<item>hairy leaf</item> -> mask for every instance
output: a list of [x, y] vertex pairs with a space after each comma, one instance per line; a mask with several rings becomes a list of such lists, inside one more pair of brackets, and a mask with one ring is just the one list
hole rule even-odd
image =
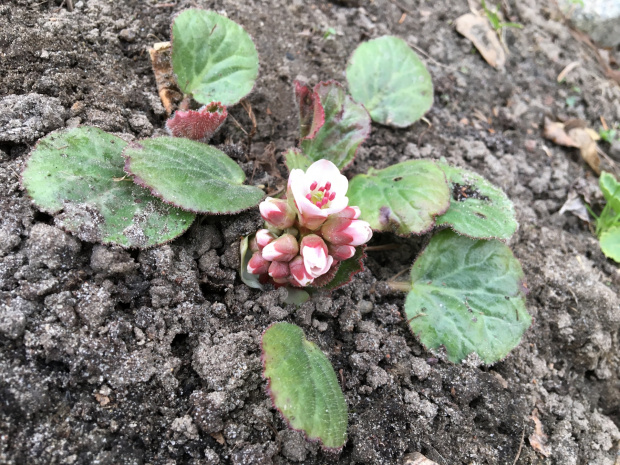
[[175, 18], [172, 29], [172, 65], [179, 87], [185, 94], [189, 94], [197, 101], [204, 104], [214, 101], [218, 101], [227, 106], [235, 104], [251, 91], [258, 74], [258, 54], [250, 36], [239, 25], [227, 18], [212, 11], [189, 9], [183, 11]]
[[350, 181], [348, 195], [350, 204], [358, 206], [361, 210], [360, 218], [370, 223], [373, 229], [381, 231], [390, 231], [403, 235], [424, 233], [431, 229], [435, 223], [435, 217], [445, 212], [450, 204], [450, 194], [445, 176], [434, 162], [423, 160], [417, 160], [399, 163], [382, 170], [370, 169], [367, 175], [357, 175]]
[[342, 447], [346, 441], [346, 432], [348, 420], [347, 407], [335, 373], [328, 359], [315, 344], [305, 339], [303, 331], [295, 325], [287, 323], [276, 323], [269, 327], [263, 335], [262, 342], [264, 376], [268, 381], [268, 389], [275, 406], [282, 414], [291, 427], [305, 432], [309, 440], [319, 440], [327, 448], [337, 449]]
[[55, 223], [86, 241], [116, 244], [126, 247], [148, 247], [169, 241], [183, 233], [193, 222], [195, 215], [165, 204], [125, 178], [121, 153], [127, 144], [122, 139], [92, 127], [80, 127], [64, 132], [53, 133], [40, 140], [28, 159], [22, 178], [23, 185], [39, 209], [56, 216]]
[[[302, 152], [313, 162], [322, 159], [326, 159], [331, 161], [342, 170], [352, 162], [359, 146], [370, 133], [370, 117], [363, 105], [354, 102], [341, 85], [334, 81], [317, 83], [313, 91], [320, 100], [324, 115], [324, 122], [317, 131], [310, 130], [307, 136], [300, 141]], [[317, 124], [313, 122], [309, 127], [316, 128]], [[315, 105], [319, 104], [315, 100]]]
[[208, 142], [225, 121], [227, 117], [227, 109], [219, 102], [212, 102], [196, 111], [192, 110], [183, 111], [177, 110], [174, 114], [166, 123], [166, 127], [170, 135], [177, 137], [184, 137], [195, 141]]
[[153, 194], [167, 202], [185, 210], [202, 213], [232, 213], [247, 209], [258, 204], [264, 195], [262, 190], [253, 186], [243, 185], [245, 175], [241, 168], [223, 152], [209, 145], [182, 138], [159, 137], [140, 141], [128, 146], [123, 153], [126, 159], [125, 171], [134, 176], [134, 182], [144, 187], [150, 188]]
[[446, 175], [451, 193], [450, 207], [445, 213], [437, 218], [437, 225], [448, 225], [457, 232], [475, 238], [486, 238], [509, 239], [516, 231], [518, 224], [516, 220], [514, 206], [503, 191], [492, 184], [481, 176], [463, 168], [454, 167], [443, 162], [438, 165]]
[[298, 81], [294, 81], [295, 91], [295, 97], [298, 105], [300, 120], [300, 133], [301, 139], [309, 138], [313, 138], [325, 122], [325, 112], [319, 96], [316, 91], [313, 91], [307, 86]]
[[450, 230], [444, 230], [434, 236], [427, 247], [414, 263], [411, 273], [412, 289], [406, 298], [405, 311], [410, 328], [428, 348], [435, 349], [444, 346], [451, 361], [460, 362], [474, 351], [486, 363], [493, 363], [505, 357], [519, 342], [524, 332], [531, 325], [531, 316], [526, 312], [524, 275], [520, 264], [506, 245], [496, 240], [476, 240], [458, 235]]
[[301, 169], [305, 172], [312, 162], [302, 153], [297, 149], [290, 149], [284, 153], [285, 163], [290, 173], [294, 169]]
[[431, 108], [433, 101], [433, 86], [431, 77], [424, 64], [404, 40], [393, 36], [385, 36], [360, 44], [353, 54], [346, 69], [346, 75], [352, 97], [358, 102], [363, 103], [375, 122], [396, 127], [406, 127], [418, 120]]

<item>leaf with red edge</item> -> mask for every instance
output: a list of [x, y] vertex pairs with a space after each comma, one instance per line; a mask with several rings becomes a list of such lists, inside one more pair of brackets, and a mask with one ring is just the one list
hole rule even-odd
[[320, 288], [326, 290], [334, 290], [347, 284], [352, 281], [352, 277], [356, 274], [364, 270], [363, 260], [366, 256], [365, 251], [364, 253], [365, 246], [361, 246], [356, 248], [354, 256], [332, 267], [329, 272], [315, 280], [312, 284], [313, 284], [312, 288]]
[[166, 127], [170, 135], [177, 137], [182, 137], [201, 142], [208, 142], [225, 121], [227, 117], [227, 108], [219, 102], [212, 102], [202, 107], [198, 110], [176, 111], [173, 116], [166, 123]]
[[295, 91], [295, 97], [299, 108], [300, 124], [300, 129], [301, 139], [312, 139], [325, 122], [325, 112], [320, 100], [319, 95], [308, 87], [299, 81], [294, 81]]
[[309, 440], [321, 442], [325, 449], [340, 450], [345, 444], [348, 419], [347, 405], [335, 372], [328, 359], [316, 344], [306, 339], [302, 329], [290, 323], [281, 322], [271, 325], [263, 334], [261, 345], [262, 351], [263, 375], [268, 381], [268, 392], [274, 404], [291, 428], [303, 431]]
[[322, 159], [330, 160], [341, 170], [348, 166], [353, 160], [360, 144], [366, 139], [370, 132], [371, 124], [370, 116], [362, 104], [356, 103], [346, 92], [342, 85], [335, 81], [317, 83], [312, 94], [317, 96], [324, 111], [324, 122], [312, 137], [308, 136], [301, 140], [300, 146], [303, 152], [312, 162]]

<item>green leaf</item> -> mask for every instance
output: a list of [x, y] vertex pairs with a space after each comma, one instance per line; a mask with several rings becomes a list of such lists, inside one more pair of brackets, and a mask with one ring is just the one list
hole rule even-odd
[[172, 65], [179, 87], [185, 94], [189, 94], [197, 101], [204, 104], [214, 101], [218, 101], [227, 106], [235, 104], [252, 90], [258, 74], [258, 54], [250, 36], [236, 23], [214, 12], [195, 9], [189, 9], [182, 12], [175, 18], [172, 29]]
[[481, 176], [465, 169], [451, 166], [443, 161], [438, 165], [444, 172], [447, 178], [451, 193], [450, 207], [447, 212], [437, 218], [437, 226], [448, 225], [457, 232], [475, 238], [486, 238], [509, 239], [515, 232], [518, 226], [515, 215], [514, 205], [502, 190], [496, 187]]
[[620, 263], [620, 225], [617, 225], [610, 228], [602, 233], [599, 239], [601, 248], [606, 257], [610, 258], [619, 263]]
[[613, 175], [607, 172], [603, 171], [600, 176], [599, 181], [599, 185], [604, 196], [607, 201], [615, 212], [620, 214], [620, 183], [618, 183]]
[[346, 432], [348, 420], [346, 403], [335, 373], [328, 359], [315, 344], [305, 339], [303, 331], [297, 326], [287, 323], [276, 323], [269, 327], [263, 335], [262, 342], [264, 376], [268, 381], [269, 392], [275, 406], [282, 414], [291, 428], [305, 432], [309, 440], [320, 440], [326, 448], [341, 448], [346, 441]]
[[247, 266], [249, 262], [252, 257], [252, 252], [249, 247], [249, 236], [245, 236], [241, 241], [240, 244], [240, 278], [248, 287], [264, 290], [264, 287], [260, 284], [259, 279], [259, 275], [253, 274], [248, 271]]
[[296, 149], [290, 149], [284, 153], [285, 163], [290, 173], [294, 169], [301, 169], [305, 172], [311, 164], [311, 162], [300, 150]]
[[39, 141], [28, 160], [22, 176], [22, 184], [39, 209], [55, 216], [55, 224], [86, 241], [116, 244], [126, 247], [149, 247], [169, 241], [183, 233], [193, 222], [195, 215], [165, 204], [125, 178], [121, 153], [127, 143], [119, 138], [92, 127], [80, 127], [64, 132], [53, 133]]
[[125, 171], [134, 176], [134, 182], [144, 187], [150, 188], [153, 194], [167, 202], [185, 210], [202, 213], [232, 213], [247, 209], [258, 204], [264, 196], [263, 190], [253, 186], [243, 185], [245, 175], [241, 168], [224, 153], [211, 146], [184, 138], [159, 137], [140, 141], [128, 146], [123, 153], [126, 159]]
[[402, 39], [392, 36], [384, 36], [359, 45], [353, 54], [346, 69], [346, 77], [352, 97], [358, 102], [362, 103], [370, 113], [372, 120], [379, 123], [396, 127], [406, 127], [418, 120], [431, 108], [433, 101], [433, 86], [431, 77], [425, 66], [416, 53]]
[[326, 159], [331, 161], [342, 170], [352, 162], [359, 146], [370, 133], [370, 117], [363, 105], [354, 102], [341, 85], [334, 81], [318, 83], [313, 90], [318, 96], [324, 111], [324, 122], [315, 134], [311, 132], [301, 141], [300, 145], [303, 152], [312, 162], [322, 159]]
[[381, 231], [391, 231], [401, 235], [420, 234], [429, 231], [434, 225], [436, 216], [445, 212], [450, 204], [450, 192], [443, 172], [435, 163], [425, 160], [416, 160], [396, 164], [382, 170], [370, 169], [367, 175], [357, 175], [350, 181], [348, 194], [349, 204], [358, 206], [361, 210], [360, 218], [368, 222], [373, 229]]
[[292, 304], [297, 306], [301, 305], [310, 299], [310, 294], [306, 291], [302, 289], [294, 288], [290, 286], [286, 288], [287, 292], [287, 296], [284, 301], [285, 304]]
[[524, 332], [531, 325], [531, 316], [526, 312], [524, 275], [520, 264], [506, 245], [498, 241], [475, 240], [458, 235], [450, 230], [444, 230], [433, 237], [429, 244], [414, 264], [411, 272], [412, 288], [406, 299], [405, 312], [410, 328], [427, 348], [435, 349], [445, 345], [449, 360], [459, 363], [474, 351], [484, 362], [490, 364], [502, 359], [518, 344]]

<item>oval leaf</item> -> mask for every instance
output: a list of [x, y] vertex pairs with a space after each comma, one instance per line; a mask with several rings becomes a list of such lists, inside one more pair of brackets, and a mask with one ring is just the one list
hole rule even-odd
[[274, 405], [283, 415], [290, 427], [305, 432], [309, 440], [320, 440], [326, 448], [341, 448], [346, 441], [346, 433], [348, 418], [346, 403], [335, 373], [328, 359], [315, 344], [305, 339], [303, 331], [297, 326], [287, 323], [276, 323], [269, 327], [263, 335], [262, 342], [264, 376], [268, 381], [268, 389]]
[[[367, 111], [362, 105], [354, 102], [341, 85], [334, 81], [318, 83], [315, 87], [313, 105], [321, 105], [323, 112], [312, 112], [321, 114], [324, 119], [323, 124], [318, 124], [315, 120], [311, 123], [304, 121], [302, 112], [302, 135], [306, 134], [300, 144], [302, 151], [312, 162], [322, 159], [326, 159], [331, 161], [342, 170], [352, 162], [359, 146], [369, 135], [371, 122]], [[312, 131], [304, 130], [304, 125], [312, 127]]]
[[223, 152], [209, 145], [182, 138], [160, 137], [144, 140], [127, 146], [123, 153], [126, 159], [125, 171], [134, 176], [134, 182], [144, 187], [150, 188], [153, 194], [167, 202], [185, 210], [202, 213], [232, 213], [247, 209], [258, 204], [264, 195], [262, 190], [253, 186], [243, 185], [245, 175], [241, 168]]
[[53, 133], [40, 140], [27, 162], [21, 182], [39, 209], [56, 216], [55, 223], [86, 241], [116, 244], [127, 247], [148, 247], [172, 240], [184, 232], [193, 222], [195, 215], [165, 204], [125, 178], [121, 153], [126, 144], [122, 139], [91, 127], [80, 127], [64, 132]]
[[446, 174], [451, 194], [450, 206], [447, 212], [437, 218], [437, 225], [448, 225], [457, 232], [475, 238], [486, 238], [508, 239], [516, 232], [518, 225], [513, 204], [502, 190], [496, 187], [481, 176], [465, 169], [450, 166], [443, 162], [438, 165]]
[[251, 91], [258, 74], [258, 55], [253, 41], [243, 28], [229, 19], [214, 12], [195, 9], [188, 9], [179, 14], [174, 21], [172, 29], [172, 65], [179, 87], [185, 94], [189, 94], [197, 101], [204, 104], [214, 101], [218, 101], [227, 106], [235, 104]]
[[606, 257], [611, 258], [620, 264], [620, 226], [614, 226], [607, 230], [602, 233], [599, 240], [601, 248]]
[[431, 108], [433, 101], [433, 86], [431, 77], [422, 61], [403, 39], [392, 36], [385, 36], [360, 44], [353, 54], [346, 69], [347, 80], [352, 97], [363, 104], [369, 112], [373, 121], [383, 124], [398, 127], [406, 127], [418, 120]]
[[525, 307], [524, 275], [520, 264], [506, 245], [498, 241], [474, 240], [457, 234], [450, 230], [444, 230], [433, 237], [429, 244], [414, 264], [411, 272], [412, 288], [406, 299], [405, 312], [410, 328], [427, 348], [435, 349], [445, 345], [449, 360], [459, 363], [474, 351], [486, 363], [493, 363], [505, 357], [519, 342], [524, 332], [531, 325], [531, 318]]
[[423, 160], [416, 160], [400, 163], [378, 171], [371, 168], [367, 175], [357, 175], [350, 181], [348, 195], [350, 205], [357, 205], [361, 210], [360, 218], [370, 223], [373, 229], [381, 231], [390, 231], [403, 235], [425, 233], [434, 226], [436, 216], [445, 212], [450, 204], [450, 194], [445, 176], [434, 162]]

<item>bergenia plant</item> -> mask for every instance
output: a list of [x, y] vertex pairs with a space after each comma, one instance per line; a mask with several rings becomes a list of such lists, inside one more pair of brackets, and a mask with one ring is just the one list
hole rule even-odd
[[367, 243], [373, 235], [368, 223], [359, 219], [360, 211], [358, 207], [348, 205], [348, 180], [330, 160], [319, 160], [311, 165], [306, 172], [300, 169], [293, 169], [289, 175], [286, 199], [278, 199], [269, 197], [258, 206], [265, 223], [265, 229], [259, 230], [250, 242], [250, 250], [254, 253], [246, 266], [249, 272], [259, 276], [261, 284], [271, 282], [277, 286], [288, 284], [297, 287], [320, 286], [333, 277], [341, 262], [354, 257], [357, 247]]
[[590, 213], [596, 218], [596, 234], [599, 239], [600, 245], [602, 250], [606, 256], [620, 263], [620, 184], [611, 173], [603, 171], [600, 176], [599, 181], [599, 185], [606, 201], [606, 204], [599, 216], [590, 210]]
[[[517, 345], [532, 320], [525, 307], [526, 284], [521, 266], [505, 243], [517, 229], [513, 204], [501, 190], [475, 173], [442, 160], [408, 160], [378, 171], [372, 168], [349, 179], [339, 171], [351, 166], [359, 147], [369, 137], [372, 121], [402, 129], [419, 120], [432, 105], [433, 85], [425, 65], [401, 38], [383, 37], [359, 45], [346, 69], [349, 91], [341, 84], [330, 80], [311, 87], [296, 81], [294, 92], [300, 116], [299, 146], [282, 155], [290, 172], [285, 195], [267, 198], [258, 186], [246, 185], [244, 171], [221, 150], [206, 144], [226, 120], [228, 106], [236, 104], [253, 88], [258, 71], [258, 55], [250, 36], [238, 25], [215, 12], [188, 10], [177, 16], [173, 24], [171, 64], [180, 104], [166, 126], [171, 136], [129, 142], [95, 128], [81, 127], [51, 134], [39, 141], [28, 160], [21, 178], [25, 189], [39, 208], [55, 216], [55, 224], [87, 241], [146, 248], [172, 240], [186, 230], [198, 214], [234, 213], [258, 206], [265, 223], [263, 228], [242, 240], [240, 278], [249, 286], [260, 290], [286, 285], [290, 302], [301, 303], [315, 293], [327, 294], [350, 281], [362, 268], [365, 245], [375, 233], [386, 231], [403, 236], [435, 233], [413, 264], [408, 282], [388, 283], [394, 290], [408, 292], [402, 309], [410, 329], [428, 349], [436, 351], [444, 360], [457, 363], [474, 354], [488, 365], [502, 359]], [[329, 449], [339, 450], [346, 442], [347, 414], [346, 402], [328, 358], [294, 325], [279, 321], [265, 330], [261, 344], [263, 365], [269, 396], [288, 424]], [[617, 221], [616, 199], [619, 189], [609, 181], [608, 211]], [[618, 224], [603, 220], [609, 233], [618, 231]], [[157, 80], [161, 97], [168, 95]], [[171, 114], [175, 109], [164, 101]]]

